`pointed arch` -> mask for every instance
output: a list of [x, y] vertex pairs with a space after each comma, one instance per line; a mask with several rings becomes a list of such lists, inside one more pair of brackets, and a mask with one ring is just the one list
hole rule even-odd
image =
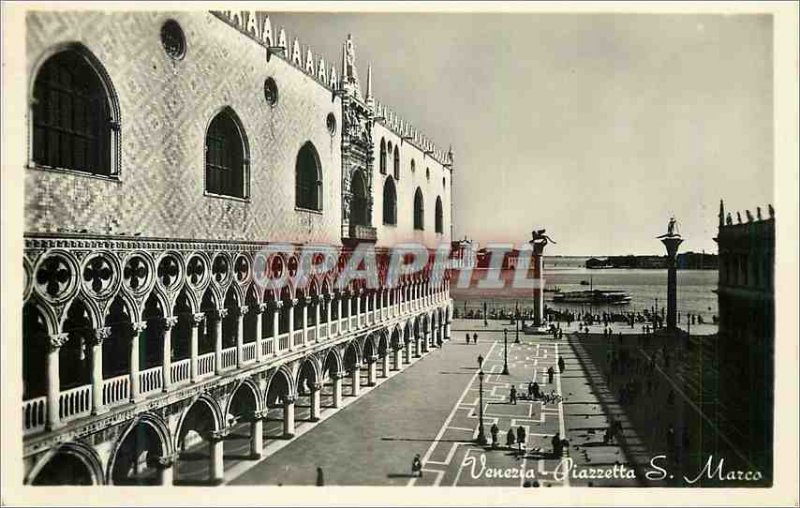
[[396, 186], [393, 179], [390, 175], [384, 182], [383, 195], [383, 224], [388, 225], [397, 225], [397, 195]]
[[[99, 456], [93, 447], [81, 442], [69, 442], [50, 449], [38, 462], [30, 472], [26, 483], [36, 485], [102, 485], [104, 481], [104, 474]], [[84, 477], [80, 478], [81, 481], [64, 481], [63, 474], [73, 473], [71, 480], [75, 479], [74, 474], [81, 472], [72, 467], [57, 467], [60, 459], [67, 459], [67, 465], [78, 465], [84, 468]]]
[[[68, 42], [53, 46], [41, 55], [31, 74], [29, 93], [31, 109], [29, 117], [29, 159], [33, 165], [58, 168], [105, 176], [118, 176], [120, 172], [120, 146], [121, 116], [118, 96], [108, 73], [98, 58], [84, 45], [78, 42]], [[52, 114], [62, 108], [68, 103], [71, 111], [85, 111], [84, 115], [65, 115]], [[51, 103], [52, 97], [58, 97], [58, 101]], [[70, 124], [62, 124], [69, 117]]]
[[135, 417], [126, 427], [115, 443], [107, 467], [106, 478], [109, 485], [117, 483], [114, 473], [120, 452], [129, 436], [140, 426], [145, 426], [148, 430], [152, 431], [152, 435], [156, 437], [161, 457], [173, 455], [174, 451], [174, 445], [168, 425], [161, 417], [154, 413], [146, 412]]
[[205, 191], [209, 194], [242, 198], [247, 198], [249, 194], [249, 145], [243, 124], [232, 108], [225, 106], [218, 111], [212, 118], [207, 127], [205, 139]]
[[321, 211], [323, 208], [323, 174], [320, 159], [317, 151], [312, 142], [308, 141], [300, 148], [297, 156], [295, 170], [295, 189], [296, 207], [310, 210]]
[[381, 174], [386, 174], [387, 170], [387, 149], [385, 139], [381, 138], [380, 142], [379, 155], [379, 169]]
[[441, 197], [437, 196], [436, 200], [435, 209], [435, 232], [438, 234], [443, 234], [443, 209]]
[[415, 230], [424, 230], [424, 199], [422, 191], [420, 187], [417, 187], [414, 196], [414, 205], [413, 212], [414, 210], [413, 222]]

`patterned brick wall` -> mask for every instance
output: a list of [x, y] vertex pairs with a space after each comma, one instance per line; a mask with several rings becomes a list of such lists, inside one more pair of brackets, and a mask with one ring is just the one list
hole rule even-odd
[[[31, 12], [27, 18], [27, 69], [30, 89], [44, 57], [60, 44], [78, 41], [88, 48], [106, 68], [118, 96], [121, 115], [121, 169], [119, 182], [34, 168], [25, 171], [25, 228], [29, 232], [69, 230], [100, 234], [137, 233], [152, 237], [340, 243], [340, 197], [341, 167], [340, 130], [332, 137], [326, 127], [326, 115], [332, 111], [341, 126], [341, 100], [300, 71], [276, 56], [267, 61], [266, 50], [207, 12], [139, 12], [135, 13], [65, 12]], [[250, 150], [250, 198], [247, 202], [204, 195], [204, 135], [213, 115], [227, 105], [235, 111], [245, 128]], [[324, 175], [323, 214], [295, 211], [294, 170], [297, 151], [309, 139], [317, 148]], [[177, 62], [169, 58], [160, 44], [160, 30], [164, 20], [177, 19], [186, 35], [186, 56]], [[270, 75], [279, 87], [279, 103], [271, 108], [264, 99], [264, 81]]]

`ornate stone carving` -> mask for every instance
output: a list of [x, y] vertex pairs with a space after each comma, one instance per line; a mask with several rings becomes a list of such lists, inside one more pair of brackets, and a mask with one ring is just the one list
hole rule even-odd
[[206, 317], [205, 313], [200, 312], [202, 313], [196, 313], [192, 315], [193, 323], [194, 326], [198, 326], [201, 323], [206, 319]]
[[90, 337], [92, 345], [102, 345], [103, 341], [108, 338], [111, 334], [111, 327], [101, 327], [94, 330], [95, 333]]
[[69, 335], [66, 333], [59, 333], [57, 334], [50, 335], [50, 340], [49, 344], [51, 350], [60, 349], [69, 339]]
[[164, 319], [164, 324], [166, 329], [170, 329], [177, 325], [178, 321], [178, 317], [172, 316]]

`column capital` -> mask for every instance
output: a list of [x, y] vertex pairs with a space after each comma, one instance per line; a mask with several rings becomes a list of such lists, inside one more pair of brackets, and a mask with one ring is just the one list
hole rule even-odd
[[111, 328], [106, 326], [107, 327], [102, 327], [95, 329], [90, 341], [94, 345], [102, 345], [102, 342], [111, 335]]
[[292, 307], [297, 306], [298, 302], [299, 304], [299, 299], [295, 298], [290, 300], [291, 304]]
[[216, 309], [216, 314], [218, 318], [222, 319], [226, 317], [227, 317], [228, 313], [229, 313], [229, 309], [225, 308], [219, 308], [221, 309]]
[[210, 441], [217, 442], [222, 440], [229, 435], [230, 431], [230, 427], [224, 427], [224, 428], [216, 430], [210, 432], [208, 436]]
[[368, 357], [368, 362], [371, 363], [377, 361], [378, 357], [378, 355], [372, 355]]
[[267, 408], [263, 408], [265, 409], [257, 410], [253, 411], [253, 412], [252, 416], [253, 420], [260, 420], [266, 418], [268, 414], [268, 412]]
[[323, 386], [322, 384], [317, 382], [312, 384], [311, 387], [313, 391], [319, 391], [322, 387]]
[[198, 313], [192, 314], [193, 324], [195, 327], [204, 321], [206, 317], [205, 313], [199, 312], [201, 313]]
[[283, 301], [276, 301], [275, 304], [275, 310], [283, 309], [284, 303]]
[[324, 300], [329, 301], [333, 300], [334, 296], [330, 293], [324, 293], [321, 295]]
[[60, 333], [56, 334], [49, 335], [49, 344], [51, 350], [55, 350], [59, 349], [68, 341], [69, 337], [69, 333]]
[[133, 330], [138, 333], [139, 332], [144, 331], [147, 327], [147, 321], [141, 321], [132, 324]]
[[239, 311], [240, 315], [244, 316], [245, 315], [250, 311], [250, 307], [248, 305], [244, 305], [240, 307], [239, 306]]
[[267, 309], [267, 304], [265, 303], [259, 303], [253, 309], [255, 313], [259, 314], [263, 312]]
[[160, 468], [166, 469], [172, 467], [176, 462], [178, 458], [178, 452], [158, 457], [157, 461]]
[[283, 397], [283, 403], [286, 404], [293, 404], [297, 398], [292, 395], [287, 395]]
[[174, 316], [171, 316], [164, 319], [165, 328], [170, 329], [175, 326], [178, 322], [178, 317]]

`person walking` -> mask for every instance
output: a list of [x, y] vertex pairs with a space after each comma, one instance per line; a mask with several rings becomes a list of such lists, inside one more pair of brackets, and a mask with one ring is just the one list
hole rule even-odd
[[324, 476], [323, 471], [321, 467], [317, 467], [316, 484], [316, 486], [324, 486]]
[[516, 387], [512, 385], [510, 389], [510, 403], [516, 405], [517, 403], [517, 392]]
[[422, 477], [422, 465], [420, 455], [416, 454], [412, 461], [412, 477]]
[[528, 384], [528, 396], [529, 400], [532, 400], [533, 398], [533, 384], [534, 383], [530, 382]]
[[521, 456], [523, 452], [523, 447], [526, 443], [526, 432], [523, 426], [519, 425], [517, 429], [517, 436], [518, 452]]
[[540, 390], [538, 383], [534, 381], [532, 387], [532, 394], [534, 399], [538, 399], [541, 395]]
[[498, 437], [499, 429], [496, 423], [493, 423], [491, 428], [490, 431], [492, 438], [492, 448], [494, 449], [498, 447]]
[[469, 333], [466, 333], [466, 343], [469, 344], [470, 342], [470, 337]]
[[513, 427], [511, 427], [507, 432], [506, 444], [509, 449], [513, 449], [513, 448], [515, 444], [515, 435]]
[[564, 372], [565, 368], [565, 362], [562, 356], [559, 356], [558, 362], [559, 372], [562, 373]]
[[473, 344], [477, 344], [478, 337], [477, 333], [473, 333]]
[[562, 454], [560, 434], [557, 431], [551, 440], [552, 450], [553, 448], [553, 454], [556, 459], [562, 456]]
[[548, 379], [548, 384], [552, 384], [553, 382], [554, 370], [552, 366], [550, 366], [547, 371]]

